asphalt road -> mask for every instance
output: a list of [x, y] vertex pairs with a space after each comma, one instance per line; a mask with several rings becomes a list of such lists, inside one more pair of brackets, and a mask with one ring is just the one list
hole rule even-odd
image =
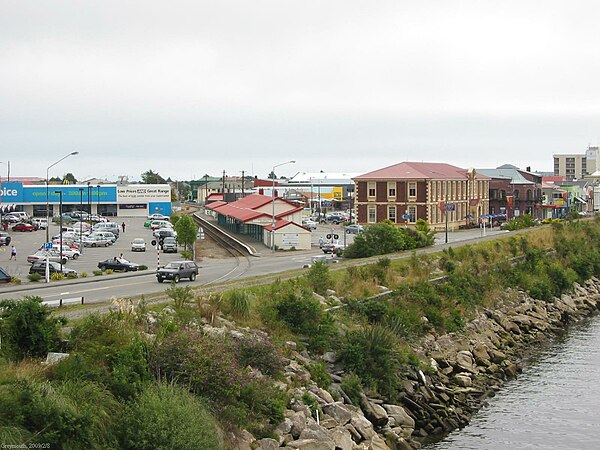
[[[24, 282], [22, 286], [4, 287], [0, 288], [0, 299], [19, 298], [26, 295], [36, 295], [48, 300], [84, 297], [86, 303], [102, 302], [116, 298], [131, 297], [163, 293], [169, 284], [159, 284], [156, 280], [153, 268], [156, 264], [156, 252], [137, 253], [132, 259], [128, 243], [135, 237], [143, 237], [150, 241], [150, 231], [143, 229], [143, 221], [139, 219], [129, 219], [130, 225], [126, 225], [126, 234], [121, 236], [114, 247], [89, 249], [79, 261], [69, 262], [69, 266], [81, 272], [87, 266], [90, 274], [99, 260], [114, 256], [123, 251], [125, 257], [139, 263], [146, 264], [150, 267], [148, 271], [123, 275], [106, 275], [97, 277], [91, 276], [86, 279], [71, 280], [46, 284]], [[196, 288], [206, 287], [219, 283], [302, 268], [306, 264], [311, 263], [313, 256], [324, 255], [318, 248], [319, 237], [330, 232], [332, 227], [321, 227], [313, 233], [313, 249], [309, 251], [279, 252], [273, 254], [268, 251], [263, 251], [260, 257], [213, 259], [205, 259], [199, 263], [200, 272], [195, 282], [181, 281], [181, 286], [190, 285]], [[473, 242], [482, 239], [482, 231], [478, 229], [448, 232], [448, 244], [445, 244], [445, 233], [436, 233], [436, 246], [420, 250], [425, 253], [438, 251], [447, 246]], [[493, 239], [508, 232], [496, 230], [486, 232], [486, 239]], [[178, 254], [161, 255], [161, 265], [168, 260], [182, 259]], [[16, 266], [28, 271], [29, 263], [22, 264], [22, 255]], [[34, 238], [36, 233], [43, 239], [43, 231], [25, 234]], [[354, 236], [349, 235], [345, 237], [349, 242]], [[0, 259], [8, 258], [7, 252]]]

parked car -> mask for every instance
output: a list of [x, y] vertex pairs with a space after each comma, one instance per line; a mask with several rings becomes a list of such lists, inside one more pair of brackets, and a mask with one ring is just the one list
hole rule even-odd
[[8, 214], [3, 216], [3, 221], [9, 223], [18, 223], [22, 220], [19, 217], [12, 214]]
[[109, 241], [111, 245], [115, 243], [117, 239], [117, 238], [114, 234], [114, 233], [106, 231], [96, 231], [92, 233], [91, 232], [90, 236], [99, 236], [108, 240], [110, 240]]
[[153, 236], [157, 238], [161, 244], [163, 240], [168, 237], [172, 237], [176, 238], [178, 233], [171, 229], [160, 229], [153, 232]]
[[94, 236], [87, 236], [82, 238], [82, 242], [85, 247], [98, 247], [102, 246], [107, 247], [112, 244], [109, 242], [111, 241], [106, 238], [101, 236], [96, 235]]
[[[50, 261], [48, 266], [50, 274], [55, 273], [62, 273], [66, 275], [71, 274], [78, 274], [75, 270], [68, 268], [63, 265], [61, 271], [61, 266], [58, 262]], [[46, 260], [40, 260], [33, 263], [29, 270], [29, 274], [37, 273], [41, 275], [45, 275], [46, 271]]]
[[27, 232], [31, 232], [35, 231], [35, 229], [34, 225], [28, 223], [23, 222], [19, 223], [18, 223], [12, 227], [13, 232], [14, 231]]
[[144, 239], [140, 238], [135, 238], [131, 243], [131, 251], [133, 252], [138, 251], [145, 252], [146, 250], [146, 243]]
[[151, 230], [155, 231], [155, 230], [163, 228], [172, 228], [172, 224], [170, 222], [163, 220], [153, 220], [150, 226]]
[[0, 283], [9, 283], [12, 279], [11, 275], [4, 269], [1, 266], [0, 269]]
[[178, 248], [176, 238], [172, 237], [165, 237], [162, 241], [161, 247], [162, 247], [163, 252], [167, 253], [171, 252], [173, 253], [177, 253]]
[[349, 234], [356, 234], [364, 232], [364, 228], [362, 225], [356, 224], [352, 224], [345, 227], [345, 232]]
[[139, 265], [135, 263], [130, 262], [126, 259], [122, 258], [115, 257], [115, 258], [105, 260], [98, 263], [98, 268], [101, 270], [105, 270], [110, 269], [114, 271], [135, 271], [139, 270]]
[[170, 217], [159, 213], [155, 213], [148, 216], [149, 221], [150, 220], [161, 220], [170, 221]]
[[37, 229], [46, 229], [48, 224], [46, 219], [39, 218], [35, 218], [31, 220], [32, 225], [37, 226]]
[[[66, 214], [62, 214], [62, 223], [65, 224], [69, 224], [77, 221], [78, 219], [73, 217], [69, 214], [64, 213]], [[52, 218], [52, 222], [58, 224], [61, 220], [61, 216], [55, 216]]]
[[119, 224], [112, 222], [101, 222], [96, 224], [92, 227], [92, 231], [107, 231], [112, 233], [118, 238], [120, 234]]
[[302, 222], [302, 226], [312, 231], [317, 229], [317, 222], [316, 222], [312, 220], [303, 220]]
[[10, 244], [11, 240], [11, 236], [6, 232], [4, 232], [0, 231], [0, 247], [1, 245], [5, 245], [7, 246]]
[[[47, 256], [50, 261], [59, 262], [59, 264], [61, 260], [61, 256], [59, 252], [52, 250], [48, 251], [37, 251], [36, 253], [27, 256], [27, 261], [30, 263], [34, 263], [40, 260], [45, 260]], [[67, 263], [68, 257], [63, 254], [62, 259], [63, 265]]]
[[157, 270], [157, 274], [156, 274], [158, 282], [161, 283], [165, 280], [172, 280], [177, 283], [182, 278], [189, 278], [190, 281], [194, 281], [198, 273], [198, 267], [195, 262], [189, 261], [174, 261]]
[[[62, 254], [70, 259], [77, 260], [81, 254], [81, 252], [76, 248], [71, 247], [67, 245], [63, 245], [62, 248]], [[60, 253], [60, 244], [56, 244], [55, 246], [53, 243], [52, 250], [58, 253]]]
[[344, 249], [345, 251], [345, 247], [342, 242], [336, 241], [333, 242], [327, 242], [322, 245], [321, 248], [322, 251], [327, 254], [329, 253], [333, 253], [340, 256]]

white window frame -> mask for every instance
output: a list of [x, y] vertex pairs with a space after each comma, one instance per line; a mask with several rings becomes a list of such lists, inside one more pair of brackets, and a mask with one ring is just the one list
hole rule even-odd
[[[398, 222], [397, 221], [397, 207], [392, 205], [388, 205], [388, 219], [394, 223]], [[390, 213], [393, 211], [393, 214]]]
[[387, 192], [388, 198], [395, 199], [396, 197], [396, 183], [394, 182], [388, 182], [387, 185]]
[[367, 210], [367, 219], [368, 223], [376, 223], [377, 219], [376, 214], [376, 206], [372, 205], [368, 205]]
[[409, 223], [416, 223], [417, 217], [417, 207], [415, 206], [410, 206], [406, 209], [408, 210], [409, 219]]
[[[367, 190], [368, 198], [375, 198], [376, 196], [376, 183], [374, 182], [368, 182], [367, 185]], [[373, 195], [371, 195], [371, 190], [373, 191]]]
[[[415, 182], [409, 182], [408, 185], [408, 191], [407, 193], [409, 198], [416, 198], [417, 194], [417, 183]], [[411, 190], [414, 191], [414, 195], [411, 195]]]

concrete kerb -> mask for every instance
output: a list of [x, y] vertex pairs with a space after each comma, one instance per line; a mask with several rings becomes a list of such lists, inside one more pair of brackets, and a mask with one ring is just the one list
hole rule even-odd
[[120, 273], [114, 273], [109, 275], [93, 276], [84, 278], [66, 279], [58, 281], [51, 281], [49, 284], [42, 281], [38, 282], [30, 282], [25, 285], [17, 285], [4, 288], [0, 288], [0, 293], [5, 293], [27, 291], [46, 288], [54, 286], [64, 286], [88, 283], [99, 282], [114, 279], [137, 277], [149, 275], [155, 275], [155, 270], [144, 270], [142, 271]]

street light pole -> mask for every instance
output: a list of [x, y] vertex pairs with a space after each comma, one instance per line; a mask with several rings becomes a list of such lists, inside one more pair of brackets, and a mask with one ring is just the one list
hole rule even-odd
[[87, 196], [87, 204], [88, 202], [87, 214], [88, 222], [90, 225], [91, 227], [91, 197], [90, 193], [91, 189], [91, 185], [89, 181], [87, 184], [87, 191], [88, 189]]
[[272, 171], [272, 193], [271, 191], [272, 197], [272, 217], [271, 240], [271, 247], [273, 253], [275, 250], [275, 246], [274, 242], [275, 236], [275, 182], [275, 168], [281, 166], [289, 164], [293, 164], [297, 161], [291, 160], [286, 162], [278, 164], [273, 166]]
[[100, 215], [99, 211], [100, 199], [100, 185], [97, 185], [97, 215]]
[[58, 190], [53, 192], [59, 195], [59, 223], [60, 233], [59, 231], [60, 237], [59, 247], [60, 249], [60, 269], [62, 274], [63, 272], [63, 229], [62, 224], [63, 226], [62, 215], [63, 193], [62, 191]]
[[50, 223], [49, 214], [49, 169], [61, 162], [70, 156], [80, 154], [77, 150], [66, 155], [54, 163], [47, 167], [46, 176], [46, 242], [49, 242], [49, 221]]
[[[83, 254], [82, 235], [82, 231], [83, 217], [80, 216], [80, 248], [79, 250], [81, 254]], [[82, 212], [83, 202], [83, 194], [84, 188], [79, 188], [80, 194], [80, 213]]]

